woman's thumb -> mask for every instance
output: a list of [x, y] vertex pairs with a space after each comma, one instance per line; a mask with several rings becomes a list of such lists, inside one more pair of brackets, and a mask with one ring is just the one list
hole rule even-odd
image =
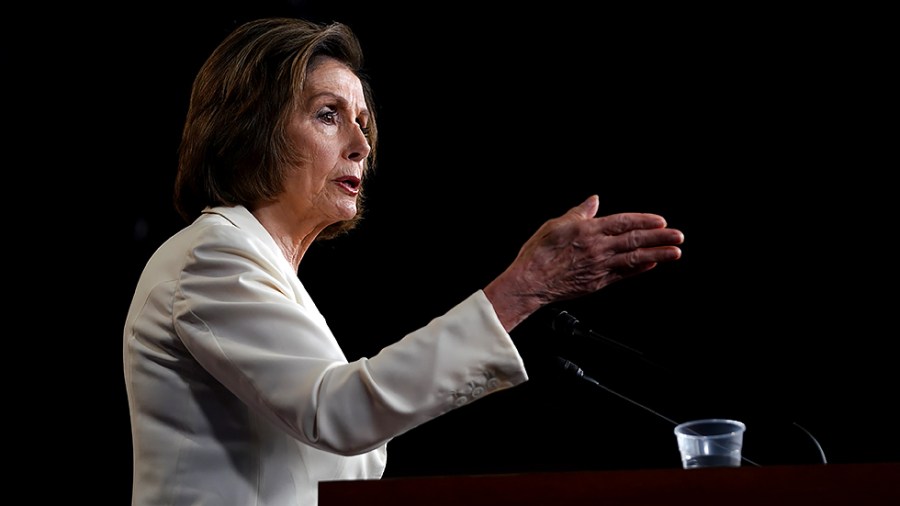
[[584, 218], [592, 218], [596, 216], [599, 208], [599, 195], [593, 194], [580, 204], [570, 209], [568, 213], [573, 213]]

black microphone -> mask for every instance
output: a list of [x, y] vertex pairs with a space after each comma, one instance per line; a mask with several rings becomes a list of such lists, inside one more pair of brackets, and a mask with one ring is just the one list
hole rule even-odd
[[562, 357], [557, 357], [557, 361], [564, 371], [586, 380], [592, 383], [599, 385], [599, 382], [589, 376], [586, 376], [583, 370], [578, 366], [574, 363]]
[[599, 333], [587, 327], [574, 316], [564, 310], [560, 310], [551, 321], [551, 328], [555, 331], [574, 337], [587, 338], [602, 342], [606, 344], [610, 344], [619, 349], [635, 356], [644, 362], [654, 367], [670, 372], [668, 368], [662, 366], [650, 360], [640, 351]]
[[620, 348], [639, 355], [643, 355], [643, 353], [624, 344], [607, 337], [586, 327], [575, 317], [566, 311], [561, 309], [551, 322], [551, 328], [556, 331], [576, 337], [586, 337], [602, 341], [616, 346]]
[[674, 425], [678, 425], [678, 422], [659, 413], [601, 384], [595, 379], [585, 374], [583, 370], [576, 364], [562, 357], [557, 357], [557, 361], [563, 370], [575, 376], [585, 380], [603, 389], [612, 394], [637, 406]]

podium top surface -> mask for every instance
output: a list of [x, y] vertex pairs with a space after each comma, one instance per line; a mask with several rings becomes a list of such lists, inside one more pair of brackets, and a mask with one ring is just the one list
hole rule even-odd
[[364, 504], [368, 506], [391, 505], [467, 506], [593, 504], [635, 505], [642, 504], [740, 505], [777, 504], [855, 505], [900, 504], [900, 463], [877, 463], [725, 468], [558, 472], [487, 475], [462, 475], [321, 482], [319, 486], [319, 506]]

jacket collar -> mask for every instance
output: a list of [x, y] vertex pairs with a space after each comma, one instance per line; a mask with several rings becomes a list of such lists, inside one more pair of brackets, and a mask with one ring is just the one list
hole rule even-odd
[[290, 272], [294, 272], [293, 267], [284, 256], [282, 251], [271, 235], [248, 209], [242, 205], [236, 205], [234, 206], [225, 206], [207, 207], [203, 210], [201, 215], [215, 214], [224, 218], [230, 222], [236, 227], [250, 234], [254, 237], [262, 241], [272, 252], [275, 256], [279, 258]]

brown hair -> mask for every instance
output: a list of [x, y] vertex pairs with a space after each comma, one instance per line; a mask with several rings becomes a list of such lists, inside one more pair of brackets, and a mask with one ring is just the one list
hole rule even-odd
[[[241, 205], [252, 208], [253, 204], [273, 199], [282, 192], [286, 173], [304, 154], [293, 152], [286, 135], [287, 124], [304, 87], [310, 64], [319, 56], [329, 56], [342, 62], [361, 79], [370, 116], [368, 123], [368, 138], [371, 148], [366, 167], [374, 167], [377, 133], [371, 89], [362, 72], [363, 56], [358, 39], [348, 26], [340, 23], [320, 24], [293, 18], [266, 18], [243, 23], [223, 40], [202, 66], [194, 81], [180, 147], [174, 197], [175, 209], [188, 223], [196, 218], [206, 206]], [[328, 239], [352, 228], [361, 217], [363, 198], [360, 192], [357, 216], [351, 220], [337, 223], [325, 229], [318, 237]]]

